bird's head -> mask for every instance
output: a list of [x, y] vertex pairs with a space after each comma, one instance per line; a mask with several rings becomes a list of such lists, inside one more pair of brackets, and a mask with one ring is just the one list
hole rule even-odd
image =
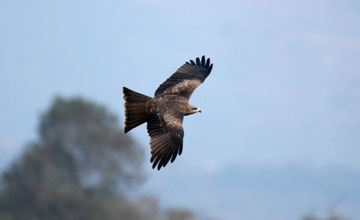
[[195, 106], [190, 105], [186, 114], [184, 115], [189, 115], [199, 112], [201, 113], [201, 109]]

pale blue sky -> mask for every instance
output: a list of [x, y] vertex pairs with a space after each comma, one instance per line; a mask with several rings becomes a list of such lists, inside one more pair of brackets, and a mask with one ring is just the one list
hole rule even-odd
[[[0, 101], [1, 105], [0, 124], [0, 166], [4, 167], [18, 154], [26, 143], [35, 139], [38, 117], [49, 105], [53, 95], [75, 96], [81, 95], [106, 105], [123, 120], [122, 85], [151, 96], [159, 84], [187, 60], [204, 54], [212, 59], [214, 66], [213, 72], [194, 94], [190, 103], [201, 108], [203, 113], [187, 117], [184, 122], [185, 132], [184, 154], [160, 172], [153, 172], [148, 163], [149, 182], [143, 191], [160, 196], [163, 205], [186, 206], [222, 219], [298, 219], [305, 213], [324, 214], [329, 206], [336, 202], [336, 211], [353, 219], [360, 219], [360, 178], [360, 64], [360, 1], [318, 0], [288, 1], [274, 0], [217, 1], [213, 0], [151, 1], [138, 0], [128, 1], [39, 1], [1, 1], [0, 6]], [[147, 131], [143, 126], [131, 132], [141, 143], [149, 152]]]

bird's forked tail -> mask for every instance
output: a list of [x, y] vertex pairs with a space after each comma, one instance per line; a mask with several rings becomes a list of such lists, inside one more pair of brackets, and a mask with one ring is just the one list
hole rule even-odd
[[123, 91], [125, 103], [125, 124], [124, 133], [125, 133], [147, 121], [147, 118], [146, 103], [152, 98], [142, 94], [136, 92], [129, 89], [125, 87], [123, 87]]

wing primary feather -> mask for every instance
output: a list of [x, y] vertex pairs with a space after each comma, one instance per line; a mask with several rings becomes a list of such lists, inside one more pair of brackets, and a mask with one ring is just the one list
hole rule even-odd
[[158, 149], [162, 147], [161, 145], [155, 145], [157, 146], [153, 145], [152, 150], [152, 152], [157, 153], [155, 152], [160, 152]]
[[208, 58], [206, 64], [205, 63], [205, 68], [208, 69], [210, 64], [210, 58]]
[[166, 154], [166, 152], [163, 152], [159, 157], [160, 159], [157, 165], [157, 169], [160, 170], [162, 166], [164, 159], [164, 158]]
[[157, 165], [161, 157], [160, 154], [157, 158], [156, 156], [155, 162], [154, 160], [152, 168], [154, 169]]
[[201, 66], [205, 66], [205, 56], [203, 54], [201, 61]]
[[174, 152], [178, 151], [178, 146], [177, 146], [173, 144], [172, 146], [171, 153], [169, 155], [169, 160], [171, 160], [172, 156], [173, 158]]
[[171, 148], [168, 153], [166, 157], [165, 163], [163, 164], [164, 168], [170, 160], [173, 154], [174, 149], [175, 151], [176, 145], [175, 147], [172, 143]]
[[163, 163], [163, 167], [165, 167], [169, 161], [171, 157], [171, 155], [172, 155], [170, 151], [169, 152], [167, 156], [164, 164]]
[[[189, 72], [191, 72], [191, 64], [183, 66], [183, 69]], [[183, 74], [181, 76], [183, 77], [187, 77]]]
[[156, 154], [153, 154], [150, 160], [150, 163], [152, 163], [156, 157]]
[[[161, 153], [159, 156], [159, 160], [156, 166], [158, 167], [162, 164], [161, 163], [163, 156], [164, 153]], [[158, 170], [159, 170], [159, 169], [158, 168]]]
[[164, 158], [163, 165], [164, 168], [170, 160], [172, 156], [173, 152], [176, 148], [176, 147], [169, 138], [167, 145], [168, 147], [168, 152]]
[[159, 164], [160, 167], [165, 167], [169, 159], [168, 156], [169, 155], [171, 151], [168, 151], [165, 155], [164, 153], [164, 157], [163, 155], [162, 158]]
[[192, 60], [190, 60], [190, 62], [192, 65], [196, 65], [194, 61]]
[[197, 56], [196, 61], [197, 66], [200, 66], [201, 65], [199, 57], [198, 58]]
[[178, 150], [177, 149], [173, 151], [173, 155], [171, 161], [172, 164], [175, 160], [177, 156]]
[[162, 166], [161, 167], [161, 163], [159, 163], [157, 169], [160, 170]]
[[160, 142], [155, 146], [155, 144], [153, 150], [155, 153], [161, 153], [165, 151], [166, 149], [166, 144], [165, 146], [163, 141], [162, 141]]
[[183, 154], [182, 153], [183, 149], [183, 143], [180, 144], [179, 155]]

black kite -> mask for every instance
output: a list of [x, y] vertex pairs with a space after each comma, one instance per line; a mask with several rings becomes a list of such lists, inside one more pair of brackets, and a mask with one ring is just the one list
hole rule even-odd
[[202, 110], [188, 103], [190, 97], [194, 90], [205, 80], [212, 70], [213, 64], [210, 64], [210, 59], [205, 60], [203, 55], [202, 59], [196, 58], [196, 62], [191, 60], [183, 65], [169, 78], [159, 86], [155, 93], [155, 97], [153, 98], [144, 95], [133, 91], [125, 87], [123, 89], [125, 104], [125, 123], [124, 134], [141, 124], [147, 122], [147, 130], [151, 138], [150, 143], [152, 156], [150, 162], [153, 163], [153, 168], [157, 167], [159, 171], [161, 167], [165, 167], [169, 161], [173, 162], [176, 158], [178, 154], [181, 155], [183, 147], [183, 143], [184, 131], [182, 125], [184, 116], [196, 113]]

